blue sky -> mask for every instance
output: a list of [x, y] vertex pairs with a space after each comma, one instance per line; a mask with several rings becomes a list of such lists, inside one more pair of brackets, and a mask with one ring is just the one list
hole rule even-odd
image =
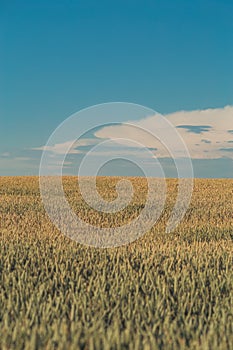
[[[0, 150], [0, 175], [37, 174], [40, 152], [28, 151], [45, 145], [50, 134], [65, 118], [83, 108], [96, 104], [113, 101], [131, 102], [144, 105], [166, 115], [183, 110], [190, 111], [209, 109], [220, 109], [233, 104], [233, 2], [228, 0], [185, 1], [181, 0], [171, 1], [68, 1], [8, 1], [0, 0], [0, 113], [1, 127]], [[195, 159], [194, 164], [197, 176], [212, 177], [214, 168], [218, 177], [232, 177], [232, 153], [229, 149], [226, 155], [219, 158], [204, 160]]]

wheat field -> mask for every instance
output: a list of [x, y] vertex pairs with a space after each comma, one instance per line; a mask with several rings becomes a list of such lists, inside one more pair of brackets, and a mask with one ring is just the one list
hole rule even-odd
[[[233, 180], [216, 180], [196, 179], [191, 204], [182, 222], [172, 233], [165, 233], [166, 223], [173, 207], [177, 192], [177, 180], [167, 179], [168, 193], [165, 208], [157, 224], [141, 238], [130, 244], [121, 247], [108, 249], [95, 248], [81, 245], [61, 234], [49, 219], [42, 204], [38, 177], [0, 177], [0, 276], [1, 280], [0, 299], [0, 350], [15, 349], [76, 349], [88, 350], [101, 349], [146, 349], [180, 350], [185, 349], [225, 350], [233, 348]], [[146, 197], [147, 183], [145, 178], [131, 178], [136, 193], [128, 208], [116, 215], [97, 213], [83, 202], [74, 177], [64, 177], [63, 182], [67, 199], [76, 214], [88, 222], [109, 227], [127, 222], [139, 214]], [[106, 200], [113, 200], [116, 195], [115, 188], [118, 178], [105, 178], [101, 177], [97, 179], [98, 191]]]

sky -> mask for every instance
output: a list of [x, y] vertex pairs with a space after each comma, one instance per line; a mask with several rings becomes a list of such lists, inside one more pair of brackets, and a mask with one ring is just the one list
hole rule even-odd
[[[142, 105], [160, 113], [172, 123], [186, 143], [193, 161], [195, 177], [232, 177], [233, 140], [233, 3], [229, 0], [187, 1], [183, 0], [143, 1], [89, 1], [41, 0], [37, 2], [27, 0], [15, 1], [0, 0], [0, 116], [1, 126], [0, 149], [0, 175], [38, 175], [40, 158], [50, 135], [66, 118], [83, 109], [98, 104], [117, 101]], [[113, 129], [103, 128], [85, 137], [81, 146], [74, 147], [71, 156], [78, 155], [72, 162], [80, 162], [79, 156], [90, 150], [98, 141], [122, 135], [123, 125], [118, 125]], [[162, 152], [157, 144], [147, 144], [147, 138], [139, 138], [144, 145], [155, 150], [154, 156], [160, 159], [166, 174], [171, 177], [175, 174], [170, 156]], [[140, 115], [117, 116], [122, 122], [131, 121], [142, 127], [146, 125], [153, 130], [157, 129], [152, 114]], [[132, 166], [128, 166], [123, 162], [112, 164], [104, 171], [111, 175], [119, 174], [132, 175], [141, 173]], [[74, 139], [69, 137], [46, 151], [53, 156], [57, 154], [57, 148], [62, 149], [62, 143], [70, 142]], [[102, 121], [95, 113], [89, 116], [98, 124]], [[135, 147], [125, 147], [125, 152], [136, 151]], [[71, 160], [67, 160], [66, 166], [68, 170]]]

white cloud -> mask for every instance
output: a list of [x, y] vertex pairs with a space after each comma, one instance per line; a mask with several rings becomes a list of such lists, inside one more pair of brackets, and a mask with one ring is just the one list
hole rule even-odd
[[[180, 111], [168, 114], [164, 116], [176, 129], [184, 141], [192, 158], [195, 159], [233, 158], [232, 146], [233, 136], [233, 106], [227, 106], [222, 108], [188, 111]], [[165, 158], [170, 156], [165, 146], [157, 139], [145, 130], [150, 130], [155, 136], [159, 129], [165, 137], [164, 139], [172, 137], [172, 133], [162, 125], [158, 125], [158, 117], [155, 115], [139, 120], [129, 120], [128, 123], [136, 126], [136, 128], [128, 125], [113, 125], [104, 127], [95, 133], [95, 138], [85, 138], [78, 141], [70, 140], [50, 146], [44, 146], [33, 148], [33, 150], [47, 151], [51, 153], [51, 157], [65, 154], [67, 149], [69, 149], [69, 154], [82, 154], [87, 152], [81, 147], [95, 145], [104, 139], [119, 139], [114, 141], [116, 145], [125, 145], [125, 149], [121, 149], [121, 154], [133, 154], [139, 146], [138, 142], [145, 147], [150, 148], [152, 152], [157, 157]], [[92, 155], [100, 156], [104, 154], [95, 150]], [[106, 149], [103, 153], [110, 152], [115, 153], [116, 149]], [[133, 139], [138, 143], [132, 143]]]
[[[174, 125], [186, 144], [192, 158], [200, 159], [209, 159], [225, 157], [233, 158], [232, 146], [231, 142], [233, 138], [231, 131], [233, 130], [233, 106], [227, 106], [223, 108], [201, 110], [189, 111], [180, 111], [163, 116]], [[143, 146], [151, 148], [158, 148], [155, 152], [157, 157], [167, 157], [168, 153], [165, 147], [157, 140], [153, 136], [142, 130], [139, 128], [149, 130], [156, 135], [156, 131], [161, 127], [158, 124], [158, 120], [156, 116], [152, 116], [138, 121], [128, 121], [128, 123], [135, 125], [137, 128], [125, 125], [109, 126], [97, 131], [95, 135], [99, 138], [120, 138], [124, 139], [135, 140], [143, 145]], [[132, 147], [133, 144], [122, 140], [116, 141], [124, 144], [127, 146]], [[166, 136], [166, 131], [164, 128], [163, 132]]]

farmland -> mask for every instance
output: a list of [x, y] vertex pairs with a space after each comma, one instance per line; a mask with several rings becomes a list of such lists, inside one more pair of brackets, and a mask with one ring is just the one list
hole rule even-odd
[[[107, 249], [95, 248], [81, 245], [62, 235], [48, 218], [40, 197], [38, 177], [0, 177], [0, 277], [1, 281], [0, 298], [0, 349], [81, 349], [85, 350], [106, 349], [200, 349], [223, 350], [232, 349], [233, 337], [233, 180], [216, 180], [196, 179], [191, 204], [182, 222], [172, 233], [165, 233], [166, 223], [173, 207], [177, 191], [177, 180], [167, 179], [168, 195], [164, 210], [157, 224], [141, 238], [131, 244], [116, 248]], [[110, 227], [115, 224], [116, 218], [113, 214], [96, 213], [82, 201], [75, 179], [71, 177], [64, 177], [64, 188], [68, 201], [76, 214], [94, 225], [98, 223]], [[129, 208], [117, 214], [117, 224], [128, 222], [138, 214], [145, 200], [147, 187], [145, 178], [131, 178], [135, 191], [135, 195]], [[97, 182], [100, 194], [111, 201], [114, 197], [117, 178], [99, 178]]]

